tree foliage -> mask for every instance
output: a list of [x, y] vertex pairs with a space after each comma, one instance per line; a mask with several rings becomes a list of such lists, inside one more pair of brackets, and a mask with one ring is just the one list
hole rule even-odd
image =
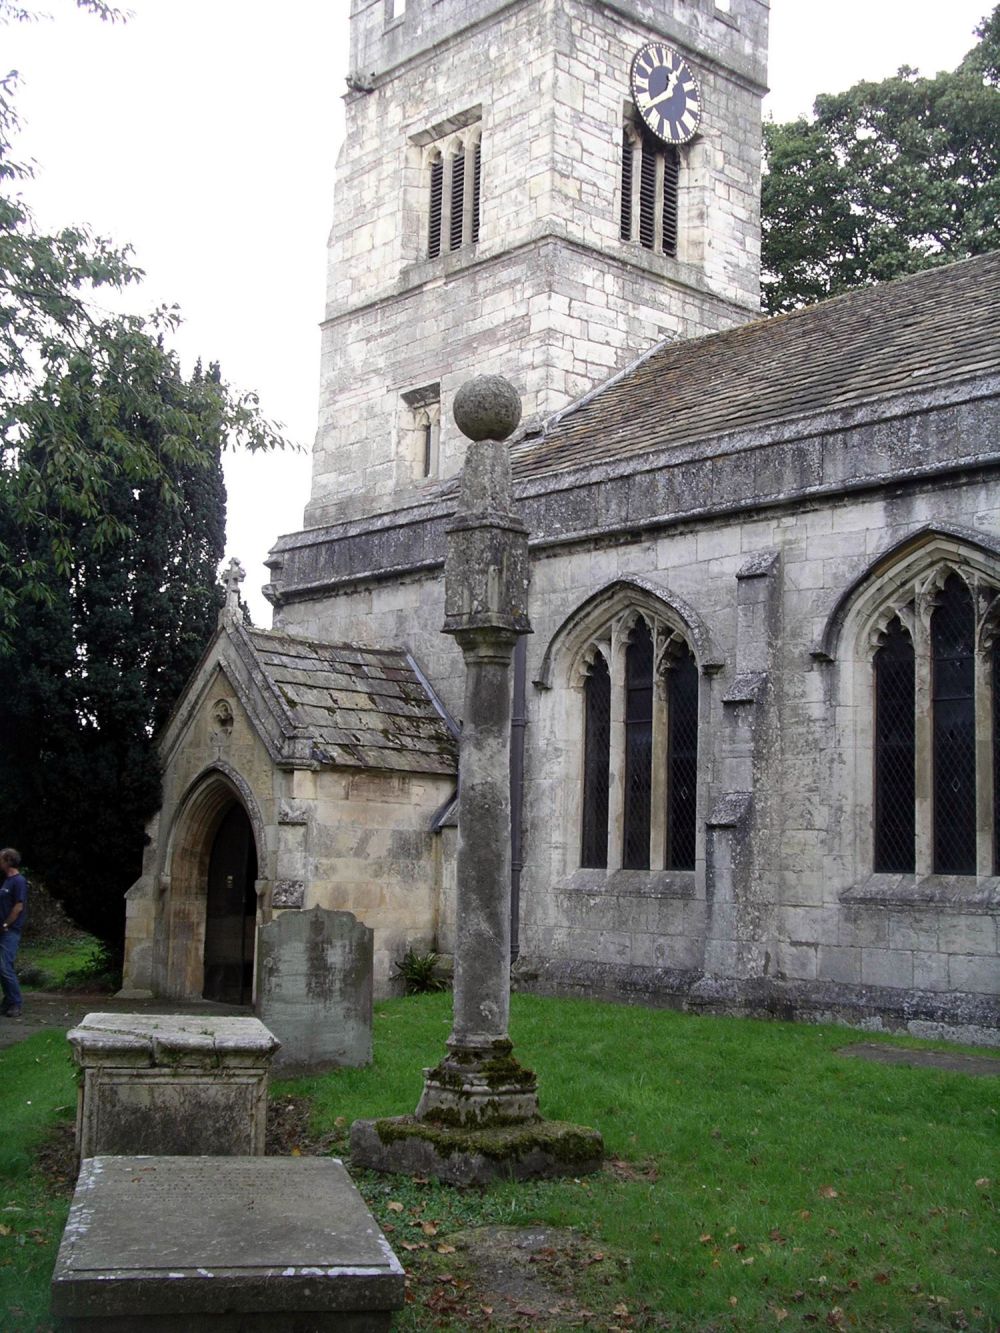
[[861, 82], [841, 94], [819, 96], [812, 118], [765, 126], [765, 175], [762, 190], [764, 307], [773, 314], [856, 287], [1000, 247], [1000, 9], [998, 5], [975, 31], [980, 40], [955, 70], [928, 78], [907, 67], [882, 82]]
[[[78, 922], [114, 944], [125, 928], [122, 895], [139, 873], [144, 824], [159, 804], [159, 768], [153, 739], [214, 628], [221, 597], [217, 572], [224, 548], [225, 496], [220, 456], [227, 446], [269, 449], [284, 443], [275, 429], [260, 417], [255, 396], [233, 394], [215, 366], [186, 378], [165, 339], [177, 323], [176, 309], [162, 308], [146, 316], [110, 313], [103, 293], [132, 287], [143, 277], [128, 250], [77, 226], [51, 234], [40, 232], [21, 194], [28, 172], [13, 157], [15, 72], [0, 81], [0, 696], [4, 701], [3, 743], [0, 747], [0, 802], [4, 843], [13, 843]], [[111, 21], [121, 17], [101, 0], [75, 0], [80, 7]], [[0, 24], [34, 17], [6, 0], [0, 0]]]

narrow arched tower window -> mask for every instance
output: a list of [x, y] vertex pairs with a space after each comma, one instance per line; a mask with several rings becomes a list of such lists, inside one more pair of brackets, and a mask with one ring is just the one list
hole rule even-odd
[[974, 874], [976, 870], [976, 800], [974, 610], [971, 595], [963, 580], [952, 574], [945, 583], [938, 605], [931, 618], [933, 738], [933, 796], [934, 872], [942, 874]]
[[427, 159], [427, 256], [432, 259], [479, 242], [481, 222], [482, 149], [478, 128], [474, 127], [459, 138], [445, 143], [439, 140]]
[[672, 257], [677, 256], [679, 229], [679, 198], [681, 159], [677, 147], [659, 143], [647, 131], [638, 129], [630, 123], [624, 127], [622, 137], [621, 190], [619, 233], [622, 242], [637, 242], [645, 249]]
[[625, 673], [625, 777], [623, 843], [623, 866], [627, 869], [648, 869], [650, 864], [650, 835], [653, 695], [653, 646], [651, 634], [645, 621], [640, 618], [636, 623], [626, 654]]
[[874, 775], [875, 797], [874, 822], [874, 870], [885, 873], [913, 873], [915, 868], [915, 774], [916, 752], [915, 711], [915, 659], [912, 641], [897, 617], [887, 627], [883, 644], [874, 655], [875, 713]]
[[604, 658], [599, 652], [595, 657], [584, 686], [585, 713], [583, 815], [581, 866], [591, 868], [606, 868], [608, 863], [608, 830], [611, 721], [611, 686], [609, 670]]

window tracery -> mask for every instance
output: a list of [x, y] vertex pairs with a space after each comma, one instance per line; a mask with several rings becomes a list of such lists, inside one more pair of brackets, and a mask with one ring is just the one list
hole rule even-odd
[[997, 629], [1000, 607], [996, 586], [981, 570], [955, 562], [944, 562], [905, 577], [900, 575], [872, 621], [868, 642], [872, 673], [873, 787], [873, 869], [880, 873], [959, 875], [1000, 874], [1000, 840], [997, 830], [1000, 807], [1000, 654]]
[[590, 642], [582, 656], [584, 758], [582, 792], [581, 865], [586, 868], [640, 870], [694, 870], [696, 858], [696, 831], [699, 675], [695, 657], [681, 629], [655, 616], [629, 609], [614, 619]]

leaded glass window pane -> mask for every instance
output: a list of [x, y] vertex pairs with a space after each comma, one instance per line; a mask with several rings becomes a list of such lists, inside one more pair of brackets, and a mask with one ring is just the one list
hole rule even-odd
[[610, 676], [604, 656], [597, 654], [585, 684], [585, 731], [583, 817], [581, 866], [606, 869], [608, 860], [608, 832], [611, 696]]
[[624, 828], [623, 833], [623, 866], [628, 869], [648, 869], [650, 834], [653, 682], [653, 644], [648, 626], [641, 618], [636, 624], [626, 655]]
[[974, 613], [971, 595], [963, 580], [952, 574], [945, 583], [940, 602], [931, 619], [933, 739], [934, 872], [941, 874], [974, 874], [976, 870], [976, 807], [974, 665]]
[[683, 654], [676, 660], [667, 674], [668, 708], [667, 840], [666, 865], [668, 869], [691, 870], [695, 868], [696, 796], [698, 730], [698, 671], [693, 654], [686, 647]]
[[874, 656], [875, 694], [875, 805], [874, 870], [886, 873], [914, 873], [915, 866], [915, 660], [912, 642], [898, 619], [894, 617], [887, 630], [884, 643]]

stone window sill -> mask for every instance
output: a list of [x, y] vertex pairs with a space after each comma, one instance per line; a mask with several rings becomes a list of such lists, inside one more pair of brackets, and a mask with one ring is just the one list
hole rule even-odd
[[661, 899], [693, 899], [695, 894], [696, 871], [662, 871], [618, 870], [609, 872], [601, 869], [578, 869], [555, 886], [559, 892], [628, 896]]
[[914, 909], [945, 910], [967, 913], [988, 913], [1000, 910], [1000, 877], [989, 877], [934, 875], [919, 877], [911, 875], [873, 874], [864, 881], [852, 886], [840, 894], [840, 902], [846, 906], [881, 906]]

